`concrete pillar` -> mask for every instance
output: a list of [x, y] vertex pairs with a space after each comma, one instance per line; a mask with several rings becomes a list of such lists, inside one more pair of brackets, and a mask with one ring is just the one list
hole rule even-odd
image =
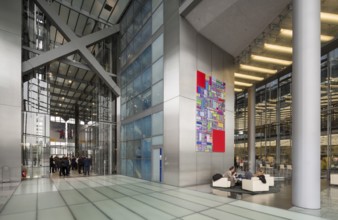
[[75, 104], [75, 127], [74, 131], [75, 135], [74, 133], [75, 141], [75, 156], [82, 156], [79, 153], [79, 124], [80, 126], [79, 121], [79, 108], [78, 104]]
[[256, 169], [256, 166], [255, 161], [256, 161], [255, 154], [256, 156], [255, 147], [255, 100], [255, 86], [253, 86], [248, 89], [248, 140], [249, 166], [249, 170], [253, 173], [255, 173]]
[[280, 119], [281, 115], [280, 116], [281, 104], [281, 92], [280, 83], [278, 79], [277, 93], [277, 97], [276, 112], [276, 154], [275, 163], [278, 167], [280, 164], [280, 156], [281, 152], [280, 139], [281, 141], [280, 133], [280, 129], [281, 123]]
[[321, 76], [320, 66], [320, 1], [297, 0], [293, 2], [293, 62], [292, 85], [292, 159], [293, 166], [292, 185], [292, 203], [296, 206], [309, 209], [320, 209], [320, 74]]

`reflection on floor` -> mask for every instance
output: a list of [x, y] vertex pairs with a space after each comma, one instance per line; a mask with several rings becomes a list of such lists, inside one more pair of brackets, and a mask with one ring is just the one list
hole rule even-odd
[[95, 176], [76, 178], [45, 178], [22, 181], [10, 199], [0, 213], [0, 220], [15, 219], [23, 219], [27, 220], [32, 219], [60, 219], [64, 220], [69, 219], [93, 220], [104, 219], [152, 219], [156, 220], [163, 219], [184, 219], [188, 220], [203, 219], [304, 219], [322, 219], [312, 213], [306, 214], [300, 213], [296, 210], [292, 211], [266, 206], [259, 204], [245, 201], [245, 196], [241, 200], [230, 198], [223, 192], [219, 192], [219, 196], [199, 191], [207, 191], [212, 192], [212, 188], [207, 189], [207, 185], [195, 187], [194, 189], [182, 188], [156, 183], [119, 175], [112, 175], [110, 176]]
[[290, 179], [284, 181], [274, 182], [279, 185], [280, 189], [279, 193], [261, 194], [256, 195], [242, 194], [236, 194], [211, 188], [209, 184], [190, 187], [187, 188], [190, 189], [202, 192], [209, 193], [226, 197], [233, 198], [257, 204], [278, 208], [284, 209], [301, 213], [308, 214], [325, 218], [330, 219], [338, 219], [338, 186], [332, 186], [328, 185], [328, 182], [324, 179], [321, 180], [321, 210], [312, 210], [304, 209], [292, 206], [292, 183]]

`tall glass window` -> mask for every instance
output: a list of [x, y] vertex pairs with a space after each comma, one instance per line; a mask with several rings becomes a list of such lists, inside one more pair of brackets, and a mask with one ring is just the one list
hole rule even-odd
[[[292, 101], [291, 86], [292, 80], [290, 72], [256, 89], [256, 152], [257, 162], [263, 165], [268, 164], [274, 167], [275, 176], [284, 174], [280, 170], [281, 166], [292, 165], [292, 110], [291, 105]], [[338, 101], [337, 97], [338, 91], [338, 48], [321, 57], [321, 154], [321, 162], [322, 178], [331, 172], [338, 172], [338, 137], [337, 133], [338, 129]], [[247, 92], [236, 93], [235, 108], [235, 155], [238, 161], [247, 162], [248, 151], [247, 150], [247, 126], [248, 122], [247, 113]]]
[[163, 24], [163, 4], [161, 0], [135, 0], [130, 6], [121, 21], [121, 34], [120, 69], [119, 74], [121, 85], [121, 125], [120, 166], [120, 173], [126, 175], [149, 180], [152, 180], [152, 155], [152, 149], [162, 144], [160, 138], [163, 134], [163, 114], [158, 107], [163, 101], [163, 32], [161, 28]]

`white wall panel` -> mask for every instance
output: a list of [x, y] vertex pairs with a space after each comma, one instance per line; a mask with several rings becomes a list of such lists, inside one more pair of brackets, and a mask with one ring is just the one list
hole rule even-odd
[[[179, 18], [178, 13], [176, 16], [172, 16], [167, 20], [165, 20], [164, 33], [164, 102], [178, 96], [179, 94], [179, 33]], [[166, 13], [166, 6], [165, 11]], [[171, 4], [166, 4], [169, 5]]]
[[167, 1], [164, 2], [164, 59], [164, 102], [163, 106], [164, 128], [163, 136], [164, 136], [162, 164], [163, 162], [163, 182], [175, 186], [179, 185], [179, 28], [178, 1]]
[[197, 70], [199, 70], [207, 74], [210, 74], [212, 69], [211, 67], [212, 63], [211, 53], [212, 49], [212, 43], [202, 36], [198, 34], [197, 39]]
[[1, 123], [0, 128], [0, 170], [5, 166], [9, 167], [10, 175], [10, 180], [20, 181], [21, 159], [21, 107], [9, 106], [4, 105], [0, 105], [0, 119]]
[[226, 134], [226, 151], [224, 155], [224, 166], [227, 168], [234, 165], [234, 113], [229, 111], [226, 111], [226, 122], [225, 126]]
[[192, 185], [196, 184], [197, 172], [196, 167], [196, 152], [195, 148], [196, 132], [195, 128], [196, 116], [195, 118], [196, 101], [194, 100], [188, 99], [184, 97], [180, 97], [180, 118], [179, 122], [180, 132], [179, 136], [180, 138], [180, 161], [179, 159], [180, 167], [180, 185], [184, 186], [188, 185]]
[[210, 183], [211, 177], [212, 177], [211, 164], [211, 158], [212, 153], [197, 152], [197, 157], [196, 165], [197, 171], [197, 177], [196, 184], [201, 184]]
[[9, 32], [18, 36], [19, 36], [21, 40], [21, 15], [22, 17], [21, 10], [21, 5], [22, 1], [20, 0], [1, 0], [0, 15], [0, 30], [5, 30], [3, 31]]
[[5, 31], [0, 30], [0, 77], [1, 77], [0, 84], [0, 104], [4, 105], [17, 106], [17, 107], [21, 106], [21, 37]]
[[197, 71], [196, 67], [197, 59], [196, 55], [197, 51], [197, 42], [196, 44], [197, 37], [197, 33], [187, 22], [184, 18], [180, 18], [180, 76], [180, 95], [193, 100], [196, 100], [196, 89], [193, 85], [196, 81], [196, 71]]
[[224, 69], [225, 73], [224, 75], [226, 83], [226, 111], [229, 111], [234, 112], [234, 102], [235, 98], [234, 87], [234, 60], [232, 56], [228, 54], [225, 54], [223, 58], [224, 60]]
[[[21, 0], [1, 0], [0, 15], [0, 95], [0, 119], [1, 123], [0, 128], [0, 170], [7, 166], [9, 170], [2, 174], [7, 176], [5, 180], [18, 181], [21, 179], [21, 98], [21, 15]], [[0, 174], [0, 183], [2, 177]]]
[[217, 173], [219, 173], [223, 174], [228, 167], [226, 166], [225, 165], [224, 161], [225, 157], [224, 153], [212, 153], [211, 158], [211, 175], [213, 175]]
[[179, 130], [180, 132], [179, 125], [179, 99], [178, 97], [168, 101], [164, 103], [164, 108], [163, 112], [164, 116], [164, 135], [163, 156], [162, 160], [163, 166], [163, 182], [166, 184], [178, 186], [179, 184], [179, 161], [180, 157], [179, 152]]
[[224, 52], [219, 48], [215, 45], [213, 43], [212, 47], [211, 60], [212, 64], [211, 71], [212, 75], [216, 77], [218, 79], [222, 81], [225, 81], [225, 77], [224, 58]]

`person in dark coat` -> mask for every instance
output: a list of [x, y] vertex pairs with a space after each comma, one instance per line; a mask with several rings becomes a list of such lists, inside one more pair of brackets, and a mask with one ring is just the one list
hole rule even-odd
[[54, 159], [52, 155], [50, 157], [50, 173], [54, 173], [55, 172], [55, 168]]
[[81, 170], [83, 169], [83, 159], [84, 158], [80, 157], [78, 159], [78, 173], [81, 174]]
[[87, 174], [89, 175], [89, 173], [91, 162], [89, 158], [85, 158], [83, 163], [84, 165], [84, 175], [88, 175]]

